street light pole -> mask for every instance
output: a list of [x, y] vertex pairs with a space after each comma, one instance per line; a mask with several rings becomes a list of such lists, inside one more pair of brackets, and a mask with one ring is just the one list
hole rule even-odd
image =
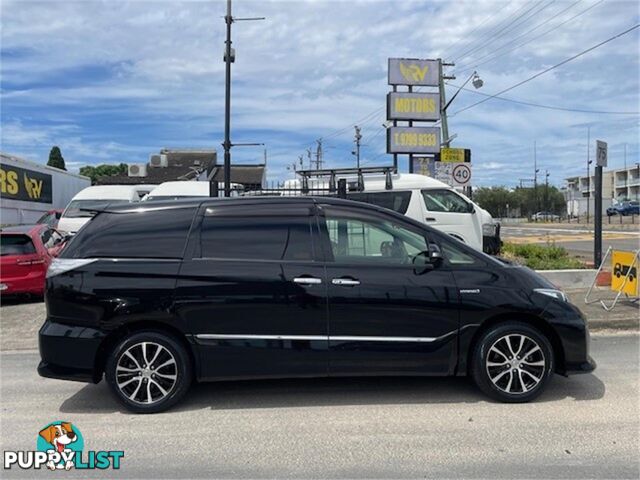
[[224, 146], [224, 197], [230, 197], [231, 193], [231, 174], [230, 170], [231, 156], [230, 126], [231, 74], [232, 53], [231, 44], [231, 25], [233, 21], [231, 13], [231, 0], [227, 0], [227, 7], [225, 19], [226, 25], [226, 36], [224, 60], [225, 62], [225, 116], [224, 139], [223, 148]]
[[224, 59], [225, 65], [225, 117], [224, 140], [223, 144], [224, 150], [224, 197], [230, 197], [231, 193], [231, 148], [233, 145], [230, 139], [231, 85], [231, 65], [235, 60], [235, 53], [231, 46], [231, 24], [237, 20], [264, 20], [264, 17], [246, 18], [239, 18], [235, 19], [232, 17], [231, 0], [227, 0], [225, 20], [226, 26], [226, 35]]

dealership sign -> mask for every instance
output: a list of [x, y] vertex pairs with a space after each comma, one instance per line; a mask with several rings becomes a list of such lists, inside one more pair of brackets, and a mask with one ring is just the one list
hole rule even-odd
[[32, 170], [4, 164], [0, 164], [0, 191], [3, 199], [18, 200], [23, 201], [45, 203], [52, 203], [52, 176], [48, 174]]
[[424, 86], [439, 86], [439, 69], [437, 60], [410, 59], [402, 58], [389, 58], [388, 63], [388, 84], [393, 85]]
[[387, 96], [387, 120], [394, 120], [436, 121], [440, 119], [440, 93], [390, 92]]
[[390, 127], [387, 131], [387, 153], [416, 153], [420, 154], [437, 153], [440, 151], [440, 127]]

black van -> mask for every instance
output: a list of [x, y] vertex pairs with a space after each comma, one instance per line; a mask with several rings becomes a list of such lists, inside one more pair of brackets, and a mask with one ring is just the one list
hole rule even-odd
[[41, 361], [37, 371], [45, 377], [98, 382], [105, 376], [116, 397], [130, 410], [142, 413], [164, 411], [182, 398], [193, 381], [257, 378], [380, 375], [471, 375], [482, 391], [501, 402], [524, 402], [539, 395], [552, 373], [568, 374], [593, 371], [595, 364], [589, 356], [589, 334], [584, 317], [557, 288], [529, 269], [505, 263], [470, 248], [455, 239], [394, 212], [371, 205], [332, 198], [288, 197], [189, 200], [120, 206], [100, 212], [72, 240], [48, 271], [46, 295], [47, 318], [39, 334]]

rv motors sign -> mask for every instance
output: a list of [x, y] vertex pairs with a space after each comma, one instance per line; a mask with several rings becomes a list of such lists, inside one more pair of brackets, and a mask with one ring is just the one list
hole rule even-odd
[[387, 131], [387, 153], [415, 153], [419, 154], [438, 153], [440, 150], [440, 127], [390, 127]]
[[440, 93], [390, 92], [387, 97], [387, 119], [394, 120], [436, 121], [440, 119]]
[[32, 170], [4, 164], [0, 164], [0, 192], [3, 199], [26, 201], [44, 203], [52, 203], [52, 176], [48, 174]]
[[389, 58], [388, 63], [388, 85], [395, 85], [422, 86], [439, 86], [439, 66], [437, 60], [412, 59], [402, 58]]

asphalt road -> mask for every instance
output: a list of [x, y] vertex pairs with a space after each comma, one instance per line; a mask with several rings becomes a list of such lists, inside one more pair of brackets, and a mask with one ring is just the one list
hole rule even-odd
[[[392, 378], [259, 381], [197, 385], [182, 405], [167, 413], [149, 416], [129, 415], [113, 400], [105, 384], [90, 385], [39, 378], [35, 372], [38, 356], [34, 351], [1, 353], [0, 382], [2, 389], [2, 450], [34, 449], [39, 428], [54, 420], [68, 420], [81, 429], [87, 450], [125, 450], [121, 471], [93, 471], [89, 477], [182, 478], [294, 478], [374, 478], [464, 478], [639, 478], [638, 450], [640, 446], [639, 403], [639, 344], [637, 335], [594, 336], [591, 353], [600, 365], [594, 374], [553, 378], [548, 389], [536, 403], [516, 405], [490, 403], [464, 378]], [[3, 470], [4, 478], [43, 478], [46, 472]], [[86, 470], [52, 474], [86, 479]]]
[[[548, 242], [553, 242], [564, 247], [573, 254], [591, 259], [593, 255], [594, 241], [593, 231], [579, 226], [568, 228], [528, 226], [504, 226], [500, 229], [503, 241], [518, 243], [546, 244]], [[603, 225], [603, 253], [610, 246], [619, 250], [636, 250], [640, 248], [640, 231], [622, 231], [608, 230], [607, 225]]]

